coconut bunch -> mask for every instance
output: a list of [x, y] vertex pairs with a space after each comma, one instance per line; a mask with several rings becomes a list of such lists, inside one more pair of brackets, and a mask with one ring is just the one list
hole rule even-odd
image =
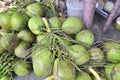
[[[119, 68], [120, 56], [119, 52], [120, 44], [116, 42], [110, 41], [106, 41], [103, 45], [98, 47], [94, 44], [95, 42], [94, 35], [91, 30], [85, 29], [83, 29], [83, 23], [81, 19], [77, 17], [74, 16], [66, 18], [62, 16], [59, 16], [54, 6], [54, 1], [46, 1], [48, 0], [44, 1], [32, 3], [22, 5], [22, 1], [20, 4], [18, 2], [19, 6], [15, 9], [8, 9], [8, 10], [1, 13], [0, 14], [0, 27], [1, 25], [0, 34], [0, 73], [3, 75], [0, 75], [0, 79], [9, 79], [9, 78], [12, 72], [19, 76], [25, 76], [27, 75], [33, 70], [36, 76], [42, 78], [46, 78], [46, 80], [48, 80], [51, 78], [55, 80], [103, 80], [107, 79], [114, 80], [119, 80]], [[109, 65], [113, 65], [110, 68]]]
[[[28, 58], [31, 52], [31, 48], [37, 41], [41, 37], [41, 35], [38, 39], [36, 34], [37, 34], [41, 33], [38, 31], [42, 29], [42, 27], [46, 27], [45, 26], [41, 17], [46, 16], [49, 9], [50, 9], [51, 13], [53, 10], [51, 10], [53, 7], [53, 3], [51, 2], [43, 2], [30, 4], [30, 3], [34, 1], [32, 1], [28, 0], [24, 2], [25, 4], [24, 3], [23, 5], [23, 1], [16, 1], [14, 5], [16, 6], [11, 8], [10, 8], [0, 13], [0, 68], [0, 78], [1, 80], [6, 79], [12, 79], [13, 75], [11, 74], [14, 73], [19, 76], [24, 76], [28, 75], [31, 71], [31, 61], [30, 57], [28, 60]], [[35, 25], [35, 29], [37, 30], [33, 31], [30, 29], [34, 28], [34, 27], [30, 27], [28, 26], [29, 24], [34, 26]], [[28, 21], [32, 18], [33, 18], [32, 23], [30, 22], [28, 25]], [[35, 23], [33, 22], [37, 22], [37, 24], [33, 24]], [[39, 28], [40, 26], [41, 28], [41, 29]], [[33, 9], [31, 8], [34, 7]], [[37, 20], [39, 21], [34, 21]], [[30, 5], [28, 5], [29, 3]], [[48, 15], [47, 17], [49, 17]], [[40, 20], [40, 24], [39, 22]], [[42, 31], [44, 31], [43, 29]], [[43, 36], [44, 38], [44, 35]]]
[[[1, 66], [0, 71], [0, 79], [3, 80], [11, 80], [13, 76], [12, 74], [13, 72], [20, 76], [24, 76], [30, 73], [31, 69], [31, 63], [30, 65], [29, 61], [24, 60], [25, 57], [29, 54], [29, 50], [28, 50], [31, 46], [35, 39], [35, 37], [33, 33], [29, 30], [28, 31], [27, 26], [28, 22], [27, 24], [29, 18], [26, 14], [26, 13], [21, 12], [21, 10], [17, 8], [10, 8], [12, 9], [4, 10], [6, 11], [0, 13], [0, 68]], [[15, 21], [17, 22], [14, 22]], [[20, 71], [22, 72], [19, 72]]]
[[[34, 39], [34, 34], [31, 33], [30, 30], [25, 29], [25, 28], [27, 25], [27, 21], [28, 17], [25, 15], [21, 13], [8, 11], [9, 12], [5, 12], [1, 13], [1, 17], [0, 18], [1, 22], [0, 23], [1, 27], [0, 32], [0, 56], [1, 60], [0, 62], [1, 62], [0, 66], [2, 71], [1, 70], [1, 74], [0, 78], [5, 78], [3, 77], [11, 74], [12, 74], [12, 70], [13, 71], [17, 74], [21, 76], [24, 76], [30, 72], [30, 68], [28, 71], [27, 67], [31, 68], [29, 67], [31, 66], [28, 62], [24, 61], [23, 62], [23, 58], [25, 58], [28, 54], [28, 50], [31, 46], [32, 43]], [[25, 37], [21, 36], [24, 34], [28, 34], [24, 36]], [[14, 29], [10, 27], [14, 26]], [[21, 73], [18, 71], [21, 70]], [[12, 24], [13, 22], [16, 24]], [[15, 21], [17, 20], [17, 22], [14, 22]], [[19, 25], [19, 29], [18, 27]], [[17, 67], [17, 71], [16, 69]], [[20, 58], [22, 59], [19, 59]], [[22, 62], [19, 62], [20, 61]]]

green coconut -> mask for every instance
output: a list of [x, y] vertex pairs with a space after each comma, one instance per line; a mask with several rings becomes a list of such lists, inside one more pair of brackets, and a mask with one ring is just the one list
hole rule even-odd
[[59, 17], [60, 22], [62, 23], [67, 19], [65, 17]]
[[34, 3], [32, 4], [31, 4], [26, 7], [27, 13], [28, 15], [32, 17], [32, 16], [36, 16], [40, 17], [44, 16], [44, 10], [42, 6], [38, 3]]
[[90, 55], [86, 49], [86, 48], [81, 45], [80, 45], [74, 44], [76, 45], [72, 45], [68, 47], [69, 54], [68, 54], [71, 59], [72, 60], [78, 65], [82, 65], [89, 61], [91, 56]]
[[91, 55], [91, 60], [94, 62], [99, 63], [97, 62], [102, 62], [104, 59], [104, 52], [99, 48], [93, 47], [95, 48], [91, 48], [89, 51], [89, 52]]
[[46, 40], [47, 34], [41, 34], [36, 36], [37, 42], [37, 43], [42, 42], [44, 42]]
[[62, 27], [62, 24], [65, 19], [65, 18], [53, 17], [49, 19], [50, 26], [51, 25], [53, 28], [57, 28], [58, 29]]
[[11, 19], [10, 24], [12, 28], [13, 29], [17, 31], [21, 31], [21, 30], [25, 29], [28, 23], [28, 19], [30, 18], [26, 17], [28, 16], [22, 13], [15, 12], [14, 14], [13, 12]]
[[0, 26], [4, 29], [10, 29], [11, 27], [10, 23], [11, 17], [12, 14], [10, 13], [2, 13], [0, 17]]
[[29, 50], [30, 46], [28, 42], [23, 41], [22, 40], [14, 50], [15, 54], [18, 58], [25, 58], [29, 53], [28, 48]]
[[6, 75], [1, 78], [0, 79], [1, 80], [11, 80], [11, 77], [7, 75]]
[[12, 33], [8, 33], [6, 34], [1, 37], [1, 41], [0, 42], [1, 42], [1, 46], [5, 49], [7, 50], [11, 50], [15, 49], [19, 42], [19, 39], [16, 37], [18, 36]]
[[119, 16], [116, 20], [115, 24], [115, 28], [118, 30], [120, 30], [120, 18]]
[[116, 64], [112, 69], [112, 72], [111, 77], [112, 75], [112, 80], [120, 80], [120, 63]]
[[73, 16], [74, 17], [70, 17], [66, 19], [62, 25], [62, 30], [66, 32], [64, 33], [70, 34], [74, 34], [78, 32], [82, 29], [83, 25], [82, 20], [80, 18]]
[[115, 65], [116, 64], [109, 64], [105, 66], [105, 76], [107, 80], [112, 80], [112, 70]]
[[54, 67], [53, 72], [54, 80], [75, 80], [76, 74], [75, 67], [66, 60], [59, 59], [57, 58], [54, 63]]
[[29, 43], [31, 43], [35, 41], [35, 35], [30, 31], [26, 29], [25, 29], [21, 31], [17, 34], [17, 36], [18, 38]]
[[66, 46], [70, 46], [72, 43], [72, 42], [65, 38], [66, 39], [63, 39], [62, 45]]
[[86, 72], [77, 72], [76, 77], [76, 79], [74, 80], [92, 80], [91, 76]]
[[1, 17], [3, 13], [4, 13], [6, 12], [2, 12], [0, 13], [0, 17]]
[[83, 30], [77, 34], [75, 39], [76, 39], [77, 42], [80, 42], [86, 45], [87, 46], [92, 46], [94, 42], [94, 37], [93, 33], [89, 30]]
[[45, 27], [44, 23], [42, 19], [43, 18], [37, 17], [33, 17], [29, 20], [28, 24], [29, 28], [34, 34], [38, 35], [44, 33], [40, 30], [44, 27]]
[[4, 29], [0, 29], [0, 38], [7, 33], [8, 33], [8, 30]]
[[[108, 80], [110, 79], [106, 79], [105, 77], [100, 76], [100, 80]], [[97, 78], [95, 76], [91, 76], [92, 78], [92, 80], [97, 80], [99, 79], [95, 79]]]
[[106, 52], [110, 50], [111, 50], [112, 47], [117, 47], [118, 46], [119, 48], [120, 44], [119, 43], [111, 41], [108, 41], [104, 43], [103, 48], [105, 52], [106, 50]]
[[52, 74], [54, 59], [54, 58], [53, 54], [50, 52], [51, 51], [46, 48], [42, 49], [38, 48], [32, 52], [32, 58], [33, 66], [33, 70], [36, 76], [39, 77], [44, 78], [50, 76]]
[[[0, 42], [0, 54], [2, 54], [5, 50], [2, 46]], [[1, 41], [1, 37], [0, 39]]]
[[120, 44], [116, 42], [106, 42], [103, 46], [103, 50], [106, 51], [106, 56], [107, 60], [113, 63], [119, 63], [120, 61]]
[[[12, 8], [10, 8], [6, 11], [7, 13], [13, 13], [16, 12], [18, 10], [18, 7], [12, 7]], [[10, 0], [5, 0], [7, 2], [10, 1]], [[11, 1], [13, 1], [11, 0]]]
[[18, 75], [19, 76], [24, 76], [28, 75], [31, 71], [31, 64], [28, 63], [24, 61], [18, 61], [14, 67], [13, 69], [14, 73]]
[[38, 44], [42, 45], [40, 46], [43, 47], [50, 47], [51, 42], [51, 38], [52, 39], [50, 35], [46, 33], [41, 34], [36, 36], [37, 40], [36, 38]]

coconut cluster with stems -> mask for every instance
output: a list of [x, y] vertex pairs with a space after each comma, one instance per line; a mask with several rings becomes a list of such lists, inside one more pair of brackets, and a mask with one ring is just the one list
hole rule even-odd
[[111, 80], [119, 80], [119, 76], [120, 74], [119, 70], [120, 54], [120, 43], [113, 41], [106, 41], [103, 45], [98, 47], [94, 44], [95, 40], [94, 35], [92, 31], [88, 29], [83, 29], [83, 23], [81, 19], [77, 17], [74, 16], [66, 18], [65, 16], [59, 16], [59, 14], [55, 9], [54, 5], [54, 1], [40, 1], [42, 2], [38, 2], [27, 4], [27, 5], [20, 3], [18, 7], [16, 8], [8, 9], [8, 10], [1, 13], [0, 14], [0, 27], [1, 25], [0, 34], [0, 75], [0, 79], [10, 79], [11, 75], [12, 72], [19, 76], [24, 76], [28, 75], [33, 69], [35, 75], [38, 77], [42, 78], [46, 78], [45, 80], [53, 79], [56, 80], [84, 80], [82, 79], [89, 80], [106, 80], [104, 79]]

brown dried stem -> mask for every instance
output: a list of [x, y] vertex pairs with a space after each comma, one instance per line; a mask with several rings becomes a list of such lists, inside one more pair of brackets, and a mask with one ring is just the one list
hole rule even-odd
[[117, 13], [117, 12], [120, 7], [120, 0], [116, 0], [114, 7], [110, 15], [109, 14], [109, 18], [107, 20], [103, 29], [103, 32], [107, 32], [106, 31], [110, 26], [110, 25], [112, 22], [114, 18], [114, 17]]
[[83, 0], [83, 18], [84, 16], [83, 21], [86, 28], [91, 28], [93, 21], [95, 11], [95, 7], [97, 0]]

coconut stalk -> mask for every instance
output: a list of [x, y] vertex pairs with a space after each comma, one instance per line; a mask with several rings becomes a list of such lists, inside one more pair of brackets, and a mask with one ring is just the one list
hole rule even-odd
[[46, 80], [54, 80], [54, 76], [50, 76], [45, 79]]
[[[14, 53], [12, 53], [8, 51], [9, 52], [6, 52], [0, 56], [0, 62], [1, 60], [0, 65], [0, 72], [1, 76], [0, 74], [0, 80], [3, 80], [1, 78], [5, 77], [4, 76], [8, 74], [12, 75], [11, 72], [13, 70], [14, 64], [17, 60], [18, 62], [18, 58], [17, 58], [12, 54]], [[14, 61], [13, 62], [13, 60], [14, 60]], [[11, 77], [12, 79], [12, 76]]]
[[83, 0], [83, 18], [84, 16], [83, 21], [86, 28], [91, 28], [94, 16], [96, 3], [97, 3], [97, 0]]
[[96, 80], [102, 80], [97, 72], [91, 67], [88, 68], [91, 73], [95, 76]]
[[115, 15], [116, 15], [118, 10], [120, 7], [120, 0], [116, 0], [115, 4], [112, 11], [109, 16], [104, 26], [103, 31], [103, 32], [107, 32], [105, 31], [110, 27], [110, 23], [111, 24], [113, 20]]
[[43, 21], [46, 27], [48, 33], [52, 32], [51, 31], [50, 27], [46, 18], [42, 18]]

